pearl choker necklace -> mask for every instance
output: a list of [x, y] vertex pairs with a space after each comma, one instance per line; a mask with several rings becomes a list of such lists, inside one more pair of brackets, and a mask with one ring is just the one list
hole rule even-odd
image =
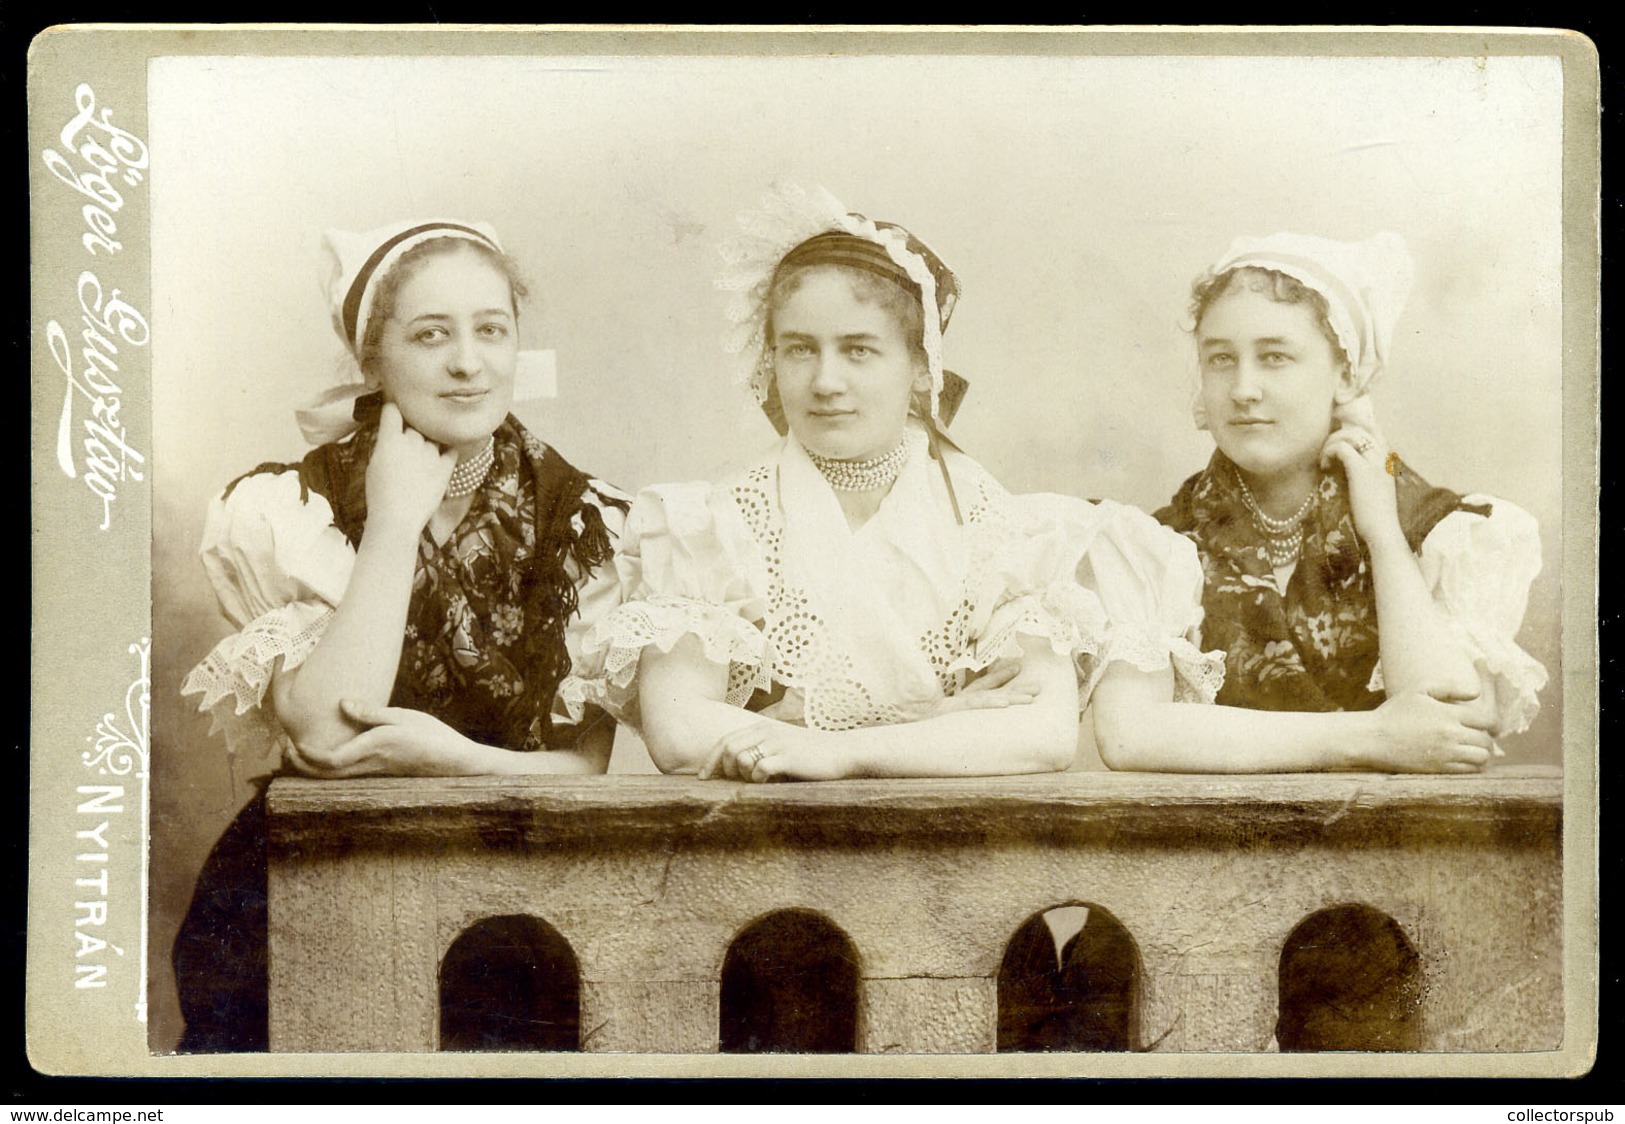
[[490, 437], [480, 453], [459, 463], [452, 472], [444, 497], [450, 499], [462, 498], [475, 492], [485, 480], [494, 462], [494, 437]]
[[1260, 508], [1239, 471], [1236, 476], [1244, 502], [1255, 526], [1265, 539], [1265, 550], [1272, 567], [1278, 569], [1296, 562], [1301, 557], [1302, 543], [1302, 523], [1318, 497], [1318, 488], [1312, 488], [1300, 507], [1293, 515], [1283, 520], [1271, 517]]
[[808, 456], [833, 488], [839, 491], [856, 492], [870, 491], [890, 485], [896, 479], [908, 458], [909, 444], [906, 438], [897, 447], [886, 453], [868, 460], [856, 461], [825, 457], [808, 450]]

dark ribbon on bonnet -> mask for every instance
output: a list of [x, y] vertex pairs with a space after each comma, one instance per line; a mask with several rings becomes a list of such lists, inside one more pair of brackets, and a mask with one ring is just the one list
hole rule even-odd
[[362, 299], [370, 280], [388, 254], [401, 243], [421, 234], [436, 230], [448, 230], [465, 234], [489, 246], [494, 250], [498, 249], [486, 235], [471, 227], [455, 223], [435, 222], [417, 226], [401, 232], [377, 247], [358, 272], [346, 293], [341, 312], [345, 335], [352, 348], [358, 346], [357, 333], [359, 312]]
[[[897, 284], [917, 300], [923, 300], [919, 286], [882, 246], [868, 239], [840, 230], [822, 232], [800, 243], [785, 254], [775, 270], [774, 281], [785, 268], [814, 264], [831, 264], [863, 269]], [[932, 250], [903, 227], [893, 223], [875, 222], [876, 229], [896, 232], [904, 238], [907, 248], [923, 260], [932, 274], [936, 286], [935, 303], [939, 318], [939, 329], [945, 331], [960, 293], [958, 279]], [[851, 217], [863, 220], [863, 216], [855, 214]]]
[[[840, 230], [822, 232], [803, 241], [786, 253], [775, 269], [769, 291], [785, 269], [793, 267], [826, 264], [861, 269], [895, 284], [923, 305], [923, 295], [919, 286], [882, 246], [871, 240]], [[876, 221], [876, 229], [896, 232], [902, 236], [908, 249], [924, 261], [935, 282], [935, 302], [940, 331], [945, 332], [960, 294], [959, 280], [937, 254], [905, 228], [897, 224]], [[942, 386], [938, 394], [937, 411], [943, 428], [950, 424], [968, 389], [967, 380], [955, 373], [944, 369]], [[764, 409], [781, 435], [787, 430], [775, 388], [771, 387]], [[854, 213], [852, 217], [865, 222], [864, 216]]]

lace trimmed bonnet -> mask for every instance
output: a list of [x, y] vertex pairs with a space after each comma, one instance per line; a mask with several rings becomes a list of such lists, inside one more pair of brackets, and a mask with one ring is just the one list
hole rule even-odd
[[940, 433], [951, 421], [967, 386], [963, 379], [942, 367], [942, 337], [961, 292], [957, 278], [931, 249], [900, 225], [874, 221], [847, 209], [822, 186], [810, 192], [795, 185], [778, 185], [764, 198], [759, 209], [738, 216], [742, 233], [724, 244], [721, 250], [730, 270], [716, 285], [734, 294], [727, 312], [733, 326], [724, 341], [728, 353], [752, 356], [747, 384], [783, 433], [783, 415], [776, 411], [772, 356], [766, 332], [768, 298], [782, 267], [797, 264], [833, 264], [862, 269], [893, 282], [919, 298], [923, 309], [937, 312], [923, 317], [923, 347], [930, 379], [929, 422]]

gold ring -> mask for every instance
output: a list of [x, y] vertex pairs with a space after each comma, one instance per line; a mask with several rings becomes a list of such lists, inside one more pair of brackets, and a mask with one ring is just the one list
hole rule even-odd
[[1397, 453], [1391, 451], [1386, 458], [1385, 467], [1389, 475], [1396, 478], [1400, 477], [1402, 470], [1402, 463]]
[[765, 752], [760, 745], [751, 747], [740, 757], [749, 767], [753, 768], [762, 761], [765, 756]]

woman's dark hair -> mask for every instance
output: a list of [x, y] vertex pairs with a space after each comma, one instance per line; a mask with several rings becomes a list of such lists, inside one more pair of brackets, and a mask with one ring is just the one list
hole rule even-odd
[[507, 255], [485, 244], [471, 239], [447, 236], [430, 239], [407, 250], [377, 282], [365, 333], [360, 348], [359, 363], [364, 372], [371, 373], [380, 351], [384, 326], [393, 315], [398, 291], [428, 260], [466, 249], [481, 256], [507, 279], [516, 320], [521, 302], [528, 297], [529, 291], [514, 261]]
[[1318, 326], [1336, 353], [1348, 363], [1348, 357], [1330, 324], [1329, 307], [1324, 296], [1288, 274], [1255, 266], [1244, 266], [1216, 274], [1206, 274], [1193, 283], [1190, 311], [1192, 332], [1196, 330], [1211, 304], [1230, 291], [1243, 289], [1262, 294], [1279, 303], [1307, 304], [1315, 315]]

